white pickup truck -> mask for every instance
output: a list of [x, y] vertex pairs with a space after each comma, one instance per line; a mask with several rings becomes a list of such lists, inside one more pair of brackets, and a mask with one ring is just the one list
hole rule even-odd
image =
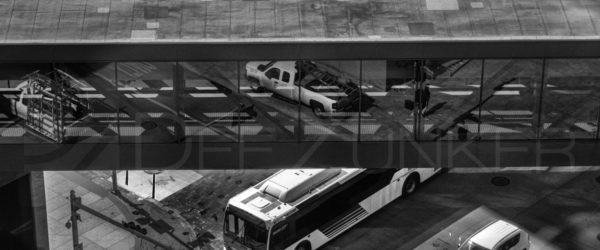
[[[361, 94], [356, 84], [349, 82], [343, 83], [335, 76], [325, 71], [318, 70], [316, 65], [311, 62], [301, 61], [255, 61], [246, 63], [246, 76], [254, 86], [252, 86], [255, 91], [260, 91], [267, 90], [291, 100], [299, 102], [309, 106], [317, 117], [329, 117], [333, 112], [342, 111], [357, 111], [362, 108], [359, 105], [359, 98]], [[333, 88], [344, 91], [339, 93], [333, 98], [320, 93], [320, 89], [330, 89]], [[363, 104], [372, 103], [373, 99], [363, 94]], [[297, 70], [300, 66], [302, 70]]]

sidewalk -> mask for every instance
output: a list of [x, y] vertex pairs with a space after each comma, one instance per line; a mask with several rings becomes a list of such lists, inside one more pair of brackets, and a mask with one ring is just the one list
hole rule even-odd
[[[73, 249], [72, 233], [71, 229], [67, 229], [65, 225], [70, 218], [70, 202], [68, 198], [70, 190], [75, 190], [76, 195], [81, 198], [83, 204], [117, 221], [126, 220], [133, 220], [134, 218], [123, 205], [113, 199], [112, 194], [106, 190], [89, 185], [87, 188], [81, 185], [77, 179], [74, 180], [70, 174], [63, 172], [50, 172], [46, 171], [44, 174], [44, 181], [46, 200], [46, 206], [48, 226], [49, 244], [50, 249]], [[80, 210], [81, 222], [78, 222], [79, 232], [79, 239], [85, 249], [136, 249], [136, 239], [133, 235], [126, 231], [110, 224], [85, 212]]]
[[[44, 172], [49, 239], [50, 249], [72, 249], [72, 230], [66, 228], [65, 224], [70, 218], [70, 204], [68, 197], [70, 190], [75, 190], [77, 196], [82, 198], [82, 203], [111, 218], [118, 222], [124, 221], [128, 222], [133, 221], [147, 230], [147, 236], [175, 249], [189, 249], [184, 245], [191, 245], [197, 237], [189, 224], [181, 217], [177, 211], [170, 209], [151, 199], [144, 199], [121, 188], [122, 198], [111, 193], [112, 187], [110, 180], [111, 171], [71, 171], [69, 172]], [[78, 223], [80, 242], [84, 244], [84, 249], [159, 249], [152, 244], [135, 236], [127, 231], [80, 210], [78, 212], [81, 216], [82, 221]]]

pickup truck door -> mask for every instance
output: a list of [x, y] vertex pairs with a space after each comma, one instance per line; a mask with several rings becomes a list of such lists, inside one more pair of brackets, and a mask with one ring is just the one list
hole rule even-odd
[[[265, 79], [263, 79], [263, 86], [272, 91], [280, 95], [293, 100], [297, 99], [292, 92], [293, 86], [289, 82], [289, 72], [283, 71], [277, 67], [273, 67], [265, 71], [264, 75]], [[285, 75], [287, 82], [282, 80]]]

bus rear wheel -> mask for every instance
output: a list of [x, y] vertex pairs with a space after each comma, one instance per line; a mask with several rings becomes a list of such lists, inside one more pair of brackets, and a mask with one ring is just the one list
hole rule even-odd
[[418, 175], [414, 174], [412, 174], [406, 179], [403, 185], [402, 194], [404, 197], [411, 195], [417, 188], [419, 183], [419, 179]]
[[311, 245], [308, 241], [304, 241], [302, 242], [296, 246], [295, 250], [312, 250]]

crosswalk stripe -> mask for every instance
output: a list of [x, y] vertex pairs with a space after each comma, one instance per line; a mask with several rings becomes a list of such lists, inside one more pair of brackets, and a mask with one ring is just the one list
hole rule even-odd
[[189, 93], [189, 95], [195, 98], [221, 98], [226, 97], [226, 95], [222, 93]]
[[496, 96], [507, 95], [520, 95], [520, 92], [519, 91], [507, 90], [499, 90], [501, 91], [496, 91], [492, 94]]
[[445, 94], [453, 96], [465, 96], [473, 94], [473, 91], [440, 91], [439, 93]]

